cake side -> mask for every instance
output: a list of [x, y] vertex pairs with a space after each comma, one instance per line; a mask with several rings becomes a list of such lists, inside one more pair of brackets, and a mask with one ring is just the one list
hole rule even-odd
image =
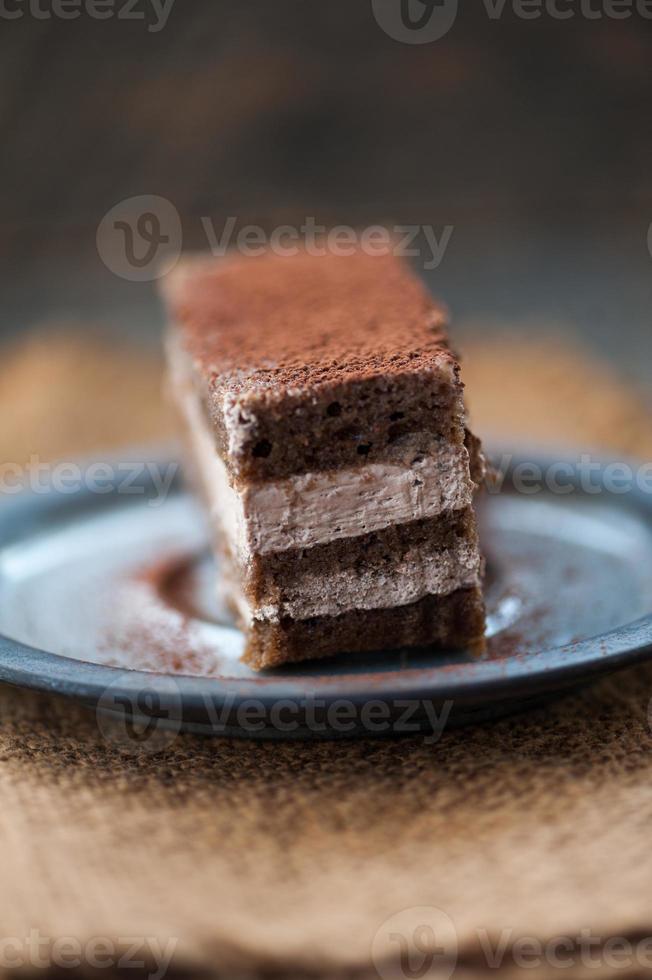
[[[256, 668], [346, 650], [427, 643], [460, 646], [476, 645], [482, 634], [484, 615], [480, 588], [483, 570], [472, 503], [483, 464], [478, 442], [466, 429], [458, 366], [439, 327], [433, 347], [427, 303], [423, 307], [419, 338], [391, 357], [381, 340], [365, 365], [357, 358], [338, 366], [336, 381], [327, 365], [337, 347], [322, 337], [318, 361], [314, 345], [306, 347], [302, 386], [291, 387], [287, 358], [278, 365], [275, 385], [260, 384], [260, 370], [246, 351], [235, 369], [230, 337], [222, 371], [215, 373], [181, 324], [172, 329], [168, 350], [173, 390], [186, 422], [193, 455], [213, 523], [221, 565], [221, 589], [249, 636], [247, 659]], [[226, 438], [215, 420], [215, 404], [227, 405], [235, 397], [239, 413], [282, 426], [280, 445], [266, 457], [256, 457], [245, 438]], [[356, 410], [377, 426], [380, 418], [403, 424], [378, 446], [366, 431], [336, 439], [327, 436], [330, 425]], [[373, 323], [383, 323], [383, 308], [367, 294], [368, 258], [364, 257], [361, 281], [367, 318], [349, 343], [350, 348], [372, 345]], [[230, 306], [239, 334], [266, 332], [267, 320], [257, 325], [247, 319], [251, 305], [247, 302], [238, 321], [235, 306]], [[394, 285], [414, 280], [403, 264], [392, 259], [391, 276]], [[206, 318], [204, 352], [211, 346], [215, 358], [215, 332]], [[292, 295], [285, 297], [286, 319], [294, 322], [297, 312]], [[345, 279], [353, 282], [358, 262], [348, 261]], [[338, 413], [332, 407], [333, 383], [339, 386]], [[322, 276], [331, 288], [341, 274]], [[254, 275], [248, 290], [255, 295], [260, 284]], [[330, 259], [317, 262], [318, 269], [330, 268]], [[197, 301], [207, 318], [205, 295]], [[219, 291], [220, 276], [212, 276], [213, 288]], [[354, 635], [357, 628], [365, 631], [366, 639]], [[316, 295], [314, 270], [310, 295]], [[380, 375], [375, 366], [387, 359]], [[216, 300], [209, 309], [223, 309]]]

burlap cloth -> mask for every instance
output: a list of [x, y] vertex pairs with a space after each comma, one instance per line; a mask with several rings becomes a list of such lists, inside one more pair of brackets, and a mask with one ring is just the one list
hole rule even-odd
[[[405, 909], [418, 927], [421, 906], [439, 909], [453, 923], [459, 950], [455, 977], [496, 975], [483, 952], [482, 936], [506, 942], [501, 977], [519, 971], [513, 950], [525, 937], [625, 937], [633, 942], [652, 934], [652, 739], [648, 717], [652, 669], [637, 667], [532, 713], [487, 726], [447, 731], [435, 746], [416, 739], [280, 745], [179, 736], [159, 754], [125, 754], [101, 736], [93, 714], [69, 702], [7, 688], [0, 692], [0, 929], [4, 937], [24, 937], [33, 929], [48, 937], [176, 940], [172, 970], [216, 976], [389, 976], [372, 957], [374, 938], [391, 928], [388, 918]], [[157, 405], [158, 365], [83, 336], [39, 339], [3, 355], [0, 382], [1, 460], [24, 459], [32, 452], [59, 456], [91, 448], [164, 435], [170, 422]], [[649, 457], [652, 450], [649, 422], [639, 399], [606, 369], [556, 341], [514, 347], [494, 342], [468, 344], [466, 371], [477, 428], [625, 450]], [[571, 966], [523, 968], [525, 976], [645, 976], [645, 966], [624, 954], [623, 973], [610, 955], [591, 967], [576, 955]], [[427, 976], [449, 976], [452, 967], [446, 962]], [[417, 969], [393, 973], [398, 977], [425, 975]]]

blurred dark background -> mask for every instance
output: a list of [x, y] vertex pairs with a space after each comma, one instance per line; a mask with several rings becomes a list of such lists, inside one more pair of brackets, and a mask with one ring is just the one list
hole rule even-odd
[[[431, 286], [453, 308], [459, 332], [502, 329], [575, 331], [630, 372], [647, 378], [652, 356], [652, 257], [647, 243], [652, 214], [652, 22], [633, 9], [630, 18], [520, 19], [507, 3], [500, 19], [490, 19], [482, 2], [464, 4], [448, 34], [433, 43], [405, 44], [390, 38], [376, 22], [370, 0], [176, 0], [164, 28], [154, 33], [143, 20], [37, 17], [25, 1], [20, 18], [0, 20], [1, 329], [7, 336], [47, 320], [86, 320], [152, 340], [163, 322], [154, 283], [122, 280], [103, 264], [96, 248], [97, 226], [108, 209], [132, 195], [160, 195], [170, 200], [182, 215], [184, 247], [206, 247], [202, 215], [219, 228], [229, 215], [270, 228], [282, 223], [300, 224], [307, 214], [326, 224], [419, 223], [455, 227], [442, 263], [426, 275]], [[136, 9], [155, 22], [148, 0], [140, 0]]]

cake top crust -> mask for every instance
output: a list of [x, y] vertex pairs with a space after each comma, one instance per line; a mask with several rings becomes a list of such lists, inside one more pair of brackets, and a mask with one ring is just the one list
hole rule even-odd
[[257, 257], [231, 254], [221, 258], [201, 256], [184, 258], [163, 282], [163, 293], [182, 344], [205, 379], [233, 395], [273, 390], [308, 389], [381, 375], [428, 372], [448, 361], [450, 367], [456, 363], [445, 333], [446, 309], [435, 303], [405, 262], [392, 255], [372, 256], [357, 250], [352, 256], [300, 254], [289, 257], [267, 252]]

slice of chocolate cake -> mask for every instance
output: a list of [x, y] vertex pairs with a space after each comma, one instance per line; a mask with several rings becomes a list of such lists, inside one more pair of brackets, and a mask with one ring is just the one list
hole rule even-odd
[[459, 366], [447, 343], [444, 314], [404, 263], [391, 256], [280, 256], [269, 253], [258, 257], [197, 258], [184, 260], [164, 282], [171, 323], [168, 352], [173, 390], [184, 417], [199, 484], [211, 515], [223, 592], [248, 636], [245, 658], [256, 669], [343, 652], [417, 646], [477, 648], [483, 636], [482, 564], [472, 503], [483, 465], [478, 443], [466, 430]]

